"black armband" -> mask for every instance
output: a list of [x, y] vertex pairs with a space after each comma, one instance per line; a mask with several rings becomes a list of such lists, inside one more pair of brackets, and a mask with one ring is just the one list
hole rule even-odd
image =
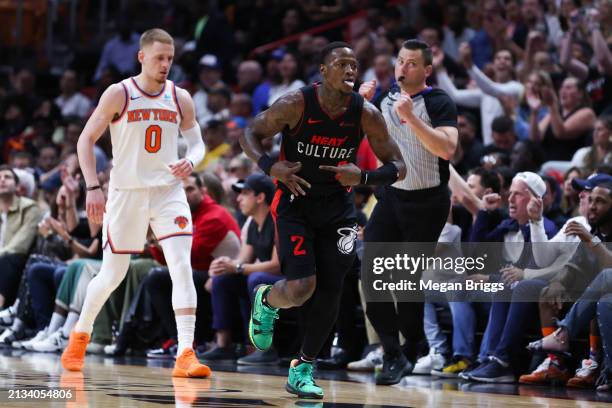
[[367, 185], [388, 185], [392, 184], [398, 180], [399, 176], [399, 172], [396, 166], [392, 162], [388, 162], [375, 170], [371, 171], [362, 171], [360, 184]]
[[274, 165], [275, 162], [276, 161], [266, 154], [264, 154], [258, 159], [257, 163], [260, 168], [265, 174], [269, 176], [271, 167]]

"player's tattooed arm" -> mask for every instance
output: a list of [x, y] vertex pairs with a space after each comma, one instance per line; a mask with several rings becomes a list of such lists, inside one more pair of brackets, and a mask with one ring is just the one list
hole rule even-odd
[[304, 109], [304, 103], [302, 92], [298, 90], [284, 95], [275, 102], [270, 108], [256, 116], [252, 124], [240, 139], [241, 146], [246, 155], [256, 162], [265, 173], [278, 179], [295, 195], [305, 195], [304, 187], [308, 188], [312, 187], [307, 181], [296, 175], [301, 170], [302, 164], [285, 161], [274, 162], [266, 153], [262, 145], [262, 141], [275, 135], [287, 127], [292, 129], [299, 125]]
[[266, 139], [271, 137], [280, 132], [287, 126], [291, 129], [298, 125], [303, 113], [304, 107], [304, 102], [302, 92], [298, 90], [285, 94], [276, 101], [266, 110], [258, 114], [251, 125], [246, 130], [245, 134], [240, 137], [240, 143], [244, 152], [254, 161], [258, 162], [259, 158], [266, 153], [261, 142]]
[[364, 101], [361, 123], [362, 128], [368, 139], [370, 146], [377, 157], [384, 165], [376, 170], [370, 172], [366, 172], [368, 177], [372, 177], [368, 180], [362, 180], [366, 184], [380, 184], [375, 182], [379, 177], [378, 173], [383, 172], [381, 176], [385, 177], [385, 166], [391, 169], [393, 165], [397, 170], [397, 179], [400, 180], [404, 179], [406, 175], [406, 166], [398, 146], [390, 136], [382, 113], [370, 102]]

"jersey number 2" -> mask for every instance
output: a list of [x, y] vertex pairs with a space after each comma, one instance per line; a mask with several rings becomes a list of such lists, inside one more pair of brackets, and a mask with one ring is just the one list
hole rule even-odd
[[162, 130], [159, 125], [151, 125], [146, 129], [145, 138], [145, 150], [150, 153], [157, 153], [161, 148], [161, 144]]
[[295, 256], [299, 256], [304, 255], [306, 254], [306, 250], [301, 248], [304, 242], [304, 237], [299, 235], [292, 235], [290, 238], [292, 242], [296, 243], [295, 244], [293, 252], [294, 257]]

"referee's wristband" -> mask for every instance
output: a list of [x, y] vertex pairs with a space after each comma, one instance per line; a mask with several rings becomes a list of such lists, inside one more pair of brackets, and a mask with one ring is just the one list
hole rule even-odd
[[90, 186], [86, 188], [87, 191], [91, 191], [96, 190], [101, 188], [101, 186], [100, 185], [96, 185], [94, 186]]
[[276, 161], [266, 154], [263, 154], [258, 160], [257, 164], [264, 173], [269, 176], [271, 168], [274, 164], [275, 162]]

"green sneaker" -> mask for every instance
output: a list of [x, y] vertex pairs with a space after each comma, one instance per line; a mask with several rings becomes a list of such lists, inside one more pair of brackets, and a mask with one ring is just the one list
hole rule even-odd
[[313, 374], [313, 365], [306, 363], [298, 364], [299, 360], [293, 359], [289, 371], [288, 381], [286, 385], [286, 389], [289, 393], [294, 394], [301, 398], [309, 398], [322, 399], [324, 395], [323, 389], [314, 383]]
[[264, 294], [268, 292], [272, 285], [259, 285], [256, 289], [254, 300], [253, 302], [249, 324], [249, 337], [252, 344], [258, 349], [264, 351], [269, 349], [272, 345], [274, 322], [278, 317], [278, 309], [273, 309], [264, 305], [262, 302]]

